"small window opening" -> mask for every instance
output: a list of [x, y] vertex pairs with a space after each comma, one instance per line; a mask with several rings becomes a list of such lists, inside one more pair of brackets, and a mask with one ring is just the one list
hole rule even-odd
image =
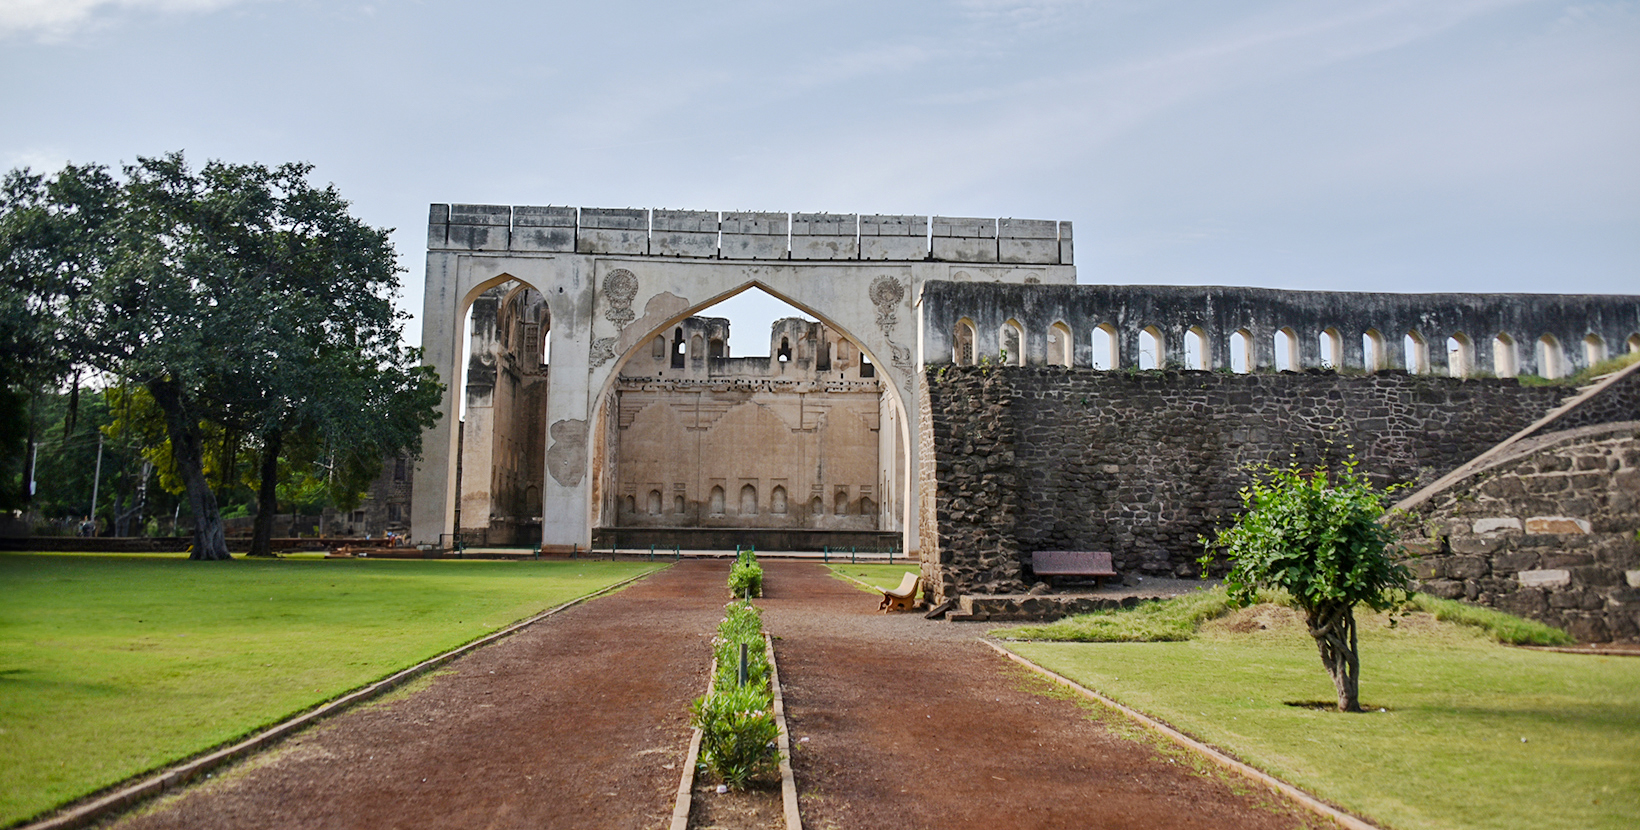
[[861, 355], [860, 378], [871, 378], [875, 377], [875, 366], [870, 360], [868, 356], [863, 353]]
[[1240, 329], [1232, 333], [1229, 343], [1230, 366], [1233, 372], [1240, 373], [1246, 373], [1250, 371], [1253, 364], [1252, 355], [1252, 337], [1246, 329]]
[[725, 358], [725, 344], [723, 340], [719, 338], [712, 338], [709, 343], [709, 357], [713, 359]]
[[1564, 352], [1558, 339], [1549, 334], [1544, 334], [1538, 340], [1535, 349], [1539, 372], [1542, 377], [1553, 379], [1561, 378], [1566, 374]]
[[1605, 342], [1598, 334], [1589, 333], [1583, 340], [1585, 361], [1586, 365], [1593, 366], [1607, 358], [1607, 350]]
[[1494, 338], [1493, 347], [1493, 362], [1494, 374], [1498, 377], [1514, 377], [1518, 375], [1518, 360], [1515, 341], [1508, 333], [1500, 333]]
[[964, 320], [958, 322], [955, 329], [953, 340], [953, 363], [964, 366], [973, 365], [975, 360], [975, 331], [972, 323]]
[[1275, 365], [1276, 371], [1297, 371], [1300, 365], [1297, 346], [1298, 342], [1296, 333], [1290, 328], [1282, 328], [1276, 332], [1273, 338]]
[[681, 328], [675, 329], [670, 365], [670, 368], [680, 369], [685, 367], [685, 341], [683, 332]]
[[1427, 374], [1430, 370], [1430, 365], [1428, 345], [1422, 336], [1415, 331], [1409, 331], [1403, 338], [1404, 367], [1410, 372], [1417, 374]]
[[1466, 377], [1473, 371], [1473, 346], [1465, 334], [1457, 333], [1447, 338], [1446, 344], [1449, 376], [1461, 378]]
[[1092, 336], [1093, 368], [1103, 370], [1113, 370], [1119, 366], [1117, 345], [1118, 341], [1114, 327], [1108, 324], [1102, 324], [1094, 329]]
[[1192, 327], [1185, 332], [1184, 339], [1185, 362], [1188, 368], [1198, 370], [1203, 370], [1207, 369], [1206, 339], [1204, 331], [1199, 327]]
[[1070, 330], [1064, 323], [1056, 323], [1049, 328], [1047, 341], [1048, 353], [1048, 361], [1049, 365], [1068, 367], [1072, 365], [1073, 359], [1071, 346], [1072, 342]]
[[819, 371], [828, 371], [831, 369], [833, 344], [823, 341], [818, 344], [816, 359], [816, 369]]
[[1322, 368], [1336, 370], [1342, 366], [1342, 339], [1337, 329], [1329, 328], [1319, 333], [1318, 338]]
[[1150, 326], [1141, 330], [1139, 338], [1139, 369], [1159, 369], [1165, 365], [1164, 348], [1164, 342], [1160, 332], [1155, 326]]
[[777, 352], [777, 356], [778, 362], [785, 363], [790, 361], [791, 357], [791, 346], [788, 338], [782, 337], [780, 346]]
[[1370, 329], [1362, 334], [1362, 343], [1364, 368], [1369, 372], [1375, 372], [1386, 367], [1386, 353], [1384, 340], [1381, 334], [1374, 329]]

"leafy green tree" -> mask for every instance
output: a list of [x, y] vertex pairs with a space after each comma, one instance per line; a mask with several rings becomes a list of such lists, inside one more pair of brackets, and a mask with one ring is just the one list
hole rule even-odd
[[186, 492], [194, 522], [194, 559], [228, 559], [219, 504], [206, 468], [210, 431], [219, 428], [225, 457], [217, 485], [231, 486], [240, 448], [261, 455], [260, 510], [270, 521], [259, 525], [264, 551], [275, 500], [278, 459], [288, 435], [312, 431], [341, 454], [419, 451], [420, 430], [433, 422], [440, 387], [415, 350], [399, 346], [400, 315], [391, 308], [399, 270], [385, 230], [370, 228], [351, 216], [334, 188], [317, 188], [306, 182], [311, 166], [208, 163], [196, 174], [177, 153], [124, 166], [122, 182], [99, 166], [69, 166], [50, 179], [15, 172], [6, 179], [6, 217], [0, 228], [0, 266], [36, 291], [59, 328], [54, 348], [70, 361], [104, 371], [143, 388], [163, 418], [173, 472]]
[[1340, 711], [1359, 711], [1359, 656], [1354, 608], [1360, 603], [1380, 612], [1400, 606], [1410, 597], [1411, 572], [1392, 555], [1396, 549], [1395, 534], [1379, 522], [1388, 492], [1376, 490], [1352, 456], [1335, 475], [1324, 468], [1305, 470], [1295, 466], [1265, 468], [1241, 493], [1244, 510], [1235, 523], [1218, 534], [1199, 561], [1205, 573], [1221, 550], [1231, 565], [1224, 582], [1233, 604], [1251, 605], [1259, 588], [1277, 588], [1287, 591], [1304, 614], [1309, 632], [1316, 642], [1322, 662], [1334, 681]]

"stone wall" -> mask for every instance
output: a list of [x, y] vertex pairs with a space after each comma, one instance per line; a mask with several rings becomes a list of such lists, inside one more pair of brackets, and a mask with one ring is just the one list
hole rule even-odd
[[926, 372], [919, 471], [925, 524], [935, 538], [924, 542], [925, 579], [938, 597], [1023, 591], [1030, 583], [1028, 553], [1035, 550], [1110, 550], [1120, 574], [1193, 574], [1201, 535], [1212, 533], [1240, 507], [1237, 490], [1247, 481], [1247, 464], [1338, 462], [1353, 452], [1378, 482], [1431, 481], [1539, 419], [1568, 393], [1564, 388], [1524, 387], [1509, 379], [1458, 379], [1391, 372], [1354, 376], [1321, 371], [1240, 375], [1209, 372], [1111, 372], [1051, 367], [945, 367]]
[[1412, 563], [1424, 592], [1485, 605], [1561, 627], [1583, 642], [1640, 642], [1640, 445], [1640, 420], [1577, 428], [1548, 435], [1522, 454], [1498, 463], [1437, 494], [1415, 509], [1407, 546], [1423, 555]]

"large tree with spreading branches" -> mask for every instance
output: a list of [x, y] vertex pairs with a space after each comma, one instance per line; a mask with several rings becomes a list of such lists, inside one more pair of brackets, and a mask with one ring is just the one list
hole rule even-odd
[[1354, 608], [1360, 604], [1382, 612], [1402, 605], [1410, 595], [1411, 572], [1397, 560], [1395, 535], [1380, 522], [1388, 492], [1377, 490], [1351, 457], [1336, 473], [1323, 468], [1308, 470], [1295, 466], [1264, 468], [1241, 492], [1244, 510], [1235, 522], [1210, 541], [1200, 563], [1206, 573], [1220, 551], [1231, 563], [1224, 582], [1233, 604], [1251, 605], [1259, 588], [1278, 588], [1288, 592], [1305, 617], [1307, 628], [1334, 683], [1340, 711], [1361, 711], [1359, 700], [1360, 661]]
[[315, 187], [307, 181], [311, 166], [208, 163], [196, 173], [178, 153], [125, 165], [119, 178], [100, 166], [68, 166], [51, 178], [15, 171], [6, 178], [0, 213], [0, 266], [9, 278], [36, 285], [58, 326], [53, 346], [68, 362], [101, 370], [143, 389], [163, 418], [176, 475], [184, 486], [195, 523], [193, 559], [228, 559], [222, 520], [203, 462], [202, 424], [218, 424], [263, 457], [255, 552], [267, 552], [278, 457], [293, 438], [323, 447], [325, 460], [348, 459], [355, 482], [385, 455], [418, 450], [421, 431], [432, 423], [441, 388], [431, 370], [418, 365], [420, 354], [399, 344], [402, 315], [391, 307], [399, 270], [386, 232], [356, 220], [333, 187]]

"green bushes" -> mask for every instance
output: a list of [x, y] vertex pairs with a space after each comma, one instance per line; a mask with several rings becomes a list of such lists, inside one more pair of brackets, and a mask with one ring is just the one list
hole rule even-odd
[[738, 553], [736, 562], [729, 575], [728, 585], [732, 595], [737, 598], [762, 597], [762, 585], [763, 571], [756, 558], [755, 551], [749, 549]]
[[[715, 669], [709, 694], [695, 700], [690, 707], [691, 725], [702, 730], [700, 766], [714, 774], [732, 789], [744, 789], [753, 778], [776, 769], [778, 728], [773, 711], [771, 677], [760, 611], [747, 600], [730, 601], [713, 642]], [[762, 570], [751, 550], [739, 555], [727, 582], [736, 597], [761, 596]], [[743, 645], [746, 653], [746, 677], [743, 685], [740, 676], [740, 656]]]

